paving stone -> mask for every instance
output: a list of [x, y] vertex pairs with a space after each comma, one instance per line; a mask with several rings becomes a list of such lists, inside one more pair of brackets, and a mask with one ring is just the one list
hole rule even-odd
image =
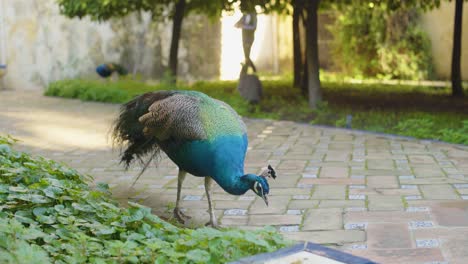
[[267, 199], [269, 199], [269, 205], [267, 206], [263, 200], [264, 199], [257, 199], [251, 206], [249, 210], [250, 213], [257, 214], [279, 214], [284, 213], [286, 212], [286, 208], [290, 200], [290, 196], [271, 196]]
[[371, 188], [398, 188], [398, 185], [397, 178], [393, 176], [368, 176], [367, 179], [367, 186]]
[[286, 160], [281, 162], [277, 169], [280, 170], [301, 170], [305, 167], [306, 163], [306, 161], [300, 160]]
[[321, 200], [318, 206], [320, 208], [339, 208], [358, 207], [365, 207], [365, 201], [359, 200]]
[[400, 196], [395, 196], [373, 195], [369, 195], [368, 198], [369, 203], [368, 206], [369, 210], [380, 210], [378, 211], [387, 210], [403, 210], [404, 208], [403, 202]]
[[298, 182], [304, 184], [329, 185], [336, 185], [341, 184], [345, 185], [354, 184], [365, 184], [365, 178], [360, 179], [346, 178], [319, 178], [315, 179], [309, 178], [307, 179], [302, 179]]
[[434, 164], [435, 162], [434, 158], [432, 156], [428, 155], [409, 155], [408, 157], [411, 163], [418, 164]]
[[421, 263], [433, 261], [445, 261], [445, 260], [439, 248], [418, 248], [414, 249], [374, 249], [376, 250], [369, 249], [364, 251], [362, 250], [353, 250], [349, 252], [355, 255], [367, 258], [378, 263]]
[[350, 157], [350, 154], [346, 152], [340, 151], [341, 152], [334, 151], [330, 151], [326, 154], [325, 161], [336, 161], [345, 162], [349, 161]]
[[344, 200], [345, 198], [346, 186], [342, 185], [318, 185], [314, 190], [312, 195], [311, 198], [314, 199], [326, 199], [333, 200], [331, 199]]
[[411, 248], [412, 244], [411, 237], [408, 229], [408, 225], [404, 223], [369, 223], [367, 229], [367, 244], [369, 248], [376, 249], [406, 248]]
[[[392, 169], [394, 167], [393, 160], [384, 159], [382, 160], [368, 159], [367, 162], [367, 168], [371, 170], [387, 169], [391, 168]], [[375, 156], [372, 157], [375, 158]]]
[[[270, 181], [270, 196], [283, 196], [302, 195], [308, 195], [310, 194], [310, 190], [308, 190], [301, 188], [292, 188], [282, 187], [272, 188], [273, 186], [273, 184], [271, 180]], [[252, 193], [252, 197], [253, 196], [256, 195]]]
[[441, 245], [439, 245], [450, 263], [465, 263], [468, 258], [468, 251], [466, 250], [468, 247], [468, 242], [467, 235], [466, 231], [462, 232], [462, 236], [453, 235], [447, 236], [441, 241]]
[[301, 223], [302, 217], [301, 215], [285, 215], [279, 214], [277, 215], [250, 215], [248, 224], [253, 226], [257, 226], [274, 225], [272, 226], [281, 225], [298, 225]]
[[319, 178], [347, 178], [348, 176], [348, 168], [336, 167], [323, 167], [320, 172], [319, 176], [321, 177]]
[[220, 209], [233, 209], [231, 208], [245, 209], [249, 208], [252, 202], [253, 201], [234, 200], [232, 201], [216, 201], [214, 202], [215, 206], [215, 208]]
[[429, 185], [430, 184], [447, 184], [460, 183], [465, 181], [458, 179], [453, 179], [445, 177], [440, 177], [438, 178], [417, 178], [413, 179], [403, 180], [400, 179], [400, 183], [403, 184]]
[[244, 196], [240, 196], [238, 199], [238, 200], [243, 201], [252, 201], [256, 199], [256, 197], [254, 196], [242, 195]]
[[404, 223], [406, 224], [410, 221], [427, 221], [431, 220], [429, 212], [414, 212], [392, 211], [371, 211], [367, 212], [345, 212], [344, 219], [345, 223], [359, 222], [380, 223]]
[[416, 177], [421, 178], [430, 178], [445, 177], [445, 175], [442, 170], [438, 167], [437, 166], [434, 166], [430, 167], [417, 167], [413, 168], [414, 174]]
[[339, 244], [348, 243], [361, 242], [365, 241], [365, 231], [359, 230], [331, 230], [329, 231], [315, 231], [297, 232], [283, 233], [285, 238], [297, 241], [309, 241], [314, 243], [325, 244]]
[[312, 209], [308, 210], [305, 216], [302, 229], [303, 231], [316, 230], [330, 230], [339, 229], [343, 226], [342, 217], [342, 210], [337, 208], [324, 208], [322, 209]]
[[421, 191], [426, 199], [458, 199], [458, 195], [455, 192], [451, 185], [447, 184], [443, 184], [445, 185], [421, 185], [420, 187]]
[[378, 188], [380, 189], [375, 189], [375, 192], [381, 195], [388, 196], [400, 196], [419, 195], [421, 194], [418, 188], [414, 189], [390, 189]]
[[434, 216], [437, 222], [440, 226], [453, 227], [468, 227], [468, 201], [446, 201], [445, 202], [433, 203], [431, 205], [431, 212]]
[[248, 223], [248, 216], [226, 215], [228, 216], [223, 216], [220, 220], [220, 224], [224, 226], [240, 226], [247, 225]]

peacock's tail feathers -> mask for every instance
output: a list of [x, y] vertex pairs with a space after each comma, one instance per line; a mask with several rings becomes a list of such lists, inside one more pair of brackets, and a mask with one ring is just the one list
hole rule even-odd
[[151, 153], [149, 161], [150, 160], [157, 156], [160, 151], [156, 137], [150, 136], [146, 136], [144, 130], [144, 125], [139, 122], [139, 118], [147, 113], [150, 106], [155, 102], [169, 97], [175, 93], [167, 90], [155, 93], [147, 93], [137, 97], [123, 105], [120, 110], [119, 116], [115, 121], [112, 128], [112, 139], [115, 145], [119, 146], [121, 149], [121, 162], [125, 164], [127, 168], [136, 158], [141, 162], [144, 163], [143, 158]]

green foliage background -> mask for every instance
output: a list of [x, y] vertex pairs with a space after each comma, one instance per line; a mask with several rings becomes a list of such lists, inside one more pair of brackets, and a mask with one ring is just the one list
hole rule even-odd
[[[236, 88], [238, 82], [230, 81], [203, 81], [190, 84], [180, 83], [176, 86], [164, 82], [152, 84], [136, 80], [126, 79], [110, 82], [95, 80], [65, 80], [51, 83], [44, 94], [69, 98], [76, 98], [87, 101], [123, 103], [140, 94], [152, 91], [178, 89], [201, 91], [213, 97], [224, 101], [231, 105], [239, 114], [246, 117], [290, 120], [330, 126], [342, 127], [346, 125], [346, 116], [352, 115], [352, 128], [364, 130], [439, 140], [455, 143], [468, 144], [468, 133], [465, 133], [468, 116], [468, 100], [451, 98], [449, 87], [438, 87], [411, 85], [393, 85], [377, 83], [359, 84], [340, 82], [336, 76], [330, 76], [322, 74], [323, 93], [325, 102], [316, 110], [311, 110], [308, 105], [307, 99], [302, 96], [298, 90], [292, 87], [292, 81], [289, 77], [278, 80], [262, 80], [264, 91], [264, 97], [258, 105], [251, 105], [241, 98]], [[420, 125], [407, 126], [408, 123], [425, 123]]]
[[335, 9], [338, 17], [334, 25], [329, 28], [334, 38], [332, 45], [334, 64], [346, 74], [360, 78], [367, 77], [377, 77], [383, 79], [393, 79], [426, 80], [431, 78], [433, 73], [432, 64], [430, 39], [418, 24], [420, 11], [415, 8], [401, 7], [395, 10], [389, 5], [384, 3], [376, 4], [369, 2], [369, 4], [353, 5], [345, 5]]
[[258, 253], [273, 251], [289, 244], [272, 227], [259, 231], [245, 231], [230, 229], [218, 230], [210, 228], [202, 228], [195, 230], [177, 227], [151, 214], [150, 209], [134, 203], [129, 203], [129, 208], [121, 208], [111, 197], [107, 184], [98, 184], [94, 187], [89, 186], [91, 178], [61, 164], [39, 157], [35, 157], [12, 150], [11, 145], [14, 141], [11, 137], [0, 137], [0, 263], [223, 263]]

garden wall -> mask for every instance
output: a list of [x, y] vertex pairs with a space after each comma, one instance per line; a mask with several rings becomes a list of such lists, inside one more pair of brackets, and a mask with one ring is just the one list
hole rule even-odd
[[[9, 89], [41, 89], [51, 81], [67, 78], [82, 77], [98, 78], [94, 70], [98, 64], [106, 62], [119, 62], [126, 66], [131, 73], [135, 71], [145, 77], [159, 78], [163, 76], [167, 64], [172, 26], [171, 23], [152, 23], [149, 14], [137, 15], [102, 23], [93, 22], [88, 19], [69, 19], [60, 15], [58, 7], [54, 0], [6, 0], [0, 0], [0, 15], [3, 19], [4, 34], [0, 38], [5, 47], [0, 63], [8, 63], [8, 71], [3, 84]], [[199, 78], [215, 78], [219, 77], [220, 49], [220, 23], [213, 23], [202, 17], [193, 16], [185, 20], [179, 52], [179, 77], [188, 80]]]
[[[455, 9], [455, 1], [448, 3], [443, 1], [439, 9], [433, 10], [422, 15], [421, 23], [431, 39], [433, 60], [435, 71], [438, 78], [443, 79], [450, 79], [451, 69], [452, 50], [453, 40], [453, 28]], [[462, 41], [462, 52], [461, 63], [462, 79], [468, 81], [468, 3], [465, 2], [463, 12]]]

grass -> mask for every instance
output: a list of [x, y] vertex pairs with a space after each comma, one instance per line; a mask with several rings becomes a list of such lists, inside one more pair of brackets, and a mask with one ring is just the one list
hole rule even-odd
[[88, 80], [65, 80], [51, 83], [44, 94], [69, 98], [78, 98], [82, 100], [117, 103], [123, 103], [137, 95], [150, 91], [176, 89], [197, 90], [228, 103], [241, 115], [246, 117], [289, 120], [330, 126], [345, 127], [347, 115], [352, 116], [351, 127], [357, 129], [409, 136], [426, 139], [433, 139], [462, 144], [468, 144], [468, 99], [450, 97], [450, 88], [415, 85], [400, 85], [373, 83], [364, 84], [324, 81], [323, 86], [323, 95], [324, 101], [317, 110], [310, 110], [307, 101], [298, 90], [292, 87], [290, 78], [284, 78], [277, 80], [263, 80], [264, 92], [264, 98], [257, 106], [250, 105], [240, 97], [236, 89], [237, 81], [203, 81], [190, 84], [180, 84], [176, 87], [165, 83], [153, 84], [127, 79], [116, 81]]

